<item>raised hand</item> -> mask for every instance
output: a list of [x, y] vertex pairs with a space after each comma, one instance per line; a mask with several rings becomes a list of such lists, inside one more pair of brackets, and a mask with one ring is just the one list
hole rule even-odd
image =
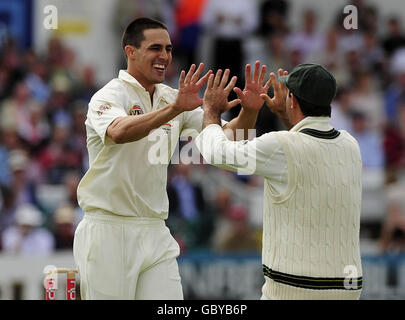
[[200, 63], [197, 69], [195, 63], [191, 66], [187, 74], [182, 70], [180, 75], [179, 82], [179, 89], [177, 97], [174, 103], [174, 107], [179, 111], [189, 111], [194, 109], [202, 105], [203, 101], [199, 96], [199, 92], [202, 87], [208, 79], [212, 71], [210, 70], [200, 79], [204, 66], [204, 64]]
[[263, 85], [263, 84], [267, 69], [267, 68], [264, 64], [260, 69], [260, 61], [256, 61], [252, 79], [251, 74], [251, 65], [247, 64], [245, 68], [245, 86], [243, 91], [239, 88], [235, 87], [233, 90], [237, 95], [241, 102], [242, 107], [247, 111], [251, 111], [258, 112], [264, 104], [263, 98], [259, 95], [263, 94], [267, 94], [270, 84]]
[[[272, 112], [279, 116], [283, 118], [285, 117], [286, 109], [285, 111], [286, 105], [286, 99], [288, 91], [287, 87], [282, 83], [278, 81], [275, 74], [271, 72], [269, 80], [266, 83], [265, 88], [267, 88], [266, 92], [259, 95], [265, 101], [267, 106], [269, 107]], [[267, 93], [267, 92], [271, 85], [274, 90], [274, 97], [270, 98]], [[278, 69], [278, 76], [283, 76], [288, 75], [288, 71], [284, 71], [283, 69]]]
[[207, 86], [204, 94], [203, 101], [203, 108], [205, 113], [211, 112], [219, 115], [224, 112], [227, 111], [241, 102], [239, 98], [228, 102], [228, 97], [231, 91], [234, 87], [237, 80], [236, 76], [232, 77], [228, 84], [230, 69], [226, 69], [222, 76], [222, 71], [223, 70], [219, 69], [216, 74], [214, 79], [214, 74], [209, 75]]

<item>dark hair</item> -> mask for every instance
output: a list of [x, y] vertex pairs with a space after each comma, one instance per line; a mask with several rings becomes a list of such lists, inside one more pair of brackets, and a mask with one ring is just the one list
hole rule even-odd
[[141, 47], [141, 42], [145, 39], [144, 34], [144, 30], [151, 29], [163, 29], [168, 30], [165, 24], [159, 21], [153, 19], [147, 18], [137, 18], [130, 23], [126, 28], [123, 34], [121, 44], [125, 55], [125, 45], [131, 45], [137, 48]]
[[294, 96], [297, 100], [299, 105], [302, 112], [305, 116], [326, 116], [330, 117], [331, 115], [331, 106], [323, 106], [315, 105], [306, 101], [305, 101], [298, 97], [294, 95]]

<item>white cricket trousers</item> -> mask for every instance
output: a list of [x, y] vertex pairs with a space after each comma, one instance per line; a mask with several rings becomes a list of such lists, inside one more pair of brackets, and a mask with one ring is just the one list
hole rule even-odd
[[183, 300], [183, 295], [178, 266], [176, 259], [180, 253], [179, 246], [166, 226], [164, 220], [151, 218], [124, 217], [107, 213], [103, 211], [92, 211], [86, 213], [76, 229], [73, 248], [74, 259], [80, 275], [80, 291], [82, 299], [93, 300], [131, 300], [135, 299], [144, 300]]

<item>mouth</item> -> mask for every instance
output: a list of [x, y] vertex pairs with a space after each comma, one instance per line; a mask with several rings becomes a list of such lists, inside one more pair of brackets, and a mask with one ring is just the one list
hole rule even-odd
[[153, 63], [152, 66], [157, 72], [162, 73], [166, 70], [167, 66], [165, 64], [159, 63]]

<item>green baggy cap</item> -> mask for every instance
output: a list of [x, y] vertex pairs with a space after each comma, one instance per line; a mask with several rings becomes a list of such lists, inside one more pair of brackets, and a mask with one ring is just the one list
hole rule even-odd
[[336, 94], [337, 87], [335, 78], [330, 72], [320, 65], [316, 64], [300, 64], [293, 69], [287, 76], [281, 76], [278, 80], [282, 83], [297, 97], [316, 106], [330, 106], [330, 105]]

